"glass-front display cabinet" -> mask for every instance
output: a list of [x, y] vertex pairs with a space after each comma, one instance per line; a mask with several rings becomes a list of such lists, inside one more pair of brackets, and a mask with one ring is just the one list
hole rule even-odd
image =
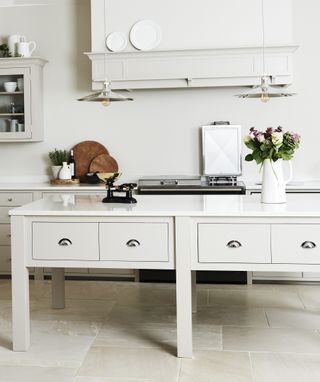
[[0, 58], [0, 142], [35, 141], [39, 141], [43, 140], [43, 68], [46, 63], [43, 59], [30, 57], [32, 58]]

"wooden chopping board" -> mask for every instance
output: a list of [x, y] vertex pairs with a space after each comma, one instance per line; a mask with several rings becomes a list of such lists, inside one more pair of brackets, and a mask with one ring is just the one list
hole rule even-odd
[[109, 154], [108, 150], [104, 146], [98, 142], [94, 141], [83, 141], [76, 145], [73, 149], [75, 162], [76, 162], [76, 175], [81, 181], [85, 181], [84, 176], [86, 173], [90, 171], [89, 168], [91, 163], [94, 158], [102, 154]]
[[109, 173], [118, 172], [118, 165], [115, 159], [109, 155], [107, 154], [101, 154], [97, 156], [96, 156], [92, 161], [89, 168], [90, 172], [94, 172]]

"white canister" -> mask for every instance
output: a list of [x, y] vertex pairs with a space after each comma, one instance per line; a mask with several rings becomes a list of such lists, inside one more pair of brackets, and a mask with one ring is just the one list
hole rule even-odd
[[62, 180], [69, 180], [73, 177], [72, 176], [71, 172], [70, 167], [67, 163], [68, 162], [63, 162], [63, 165], [59, 173], [59, 179]]
[[29, 41], [31, 42], [19, 42], [17, 45], [17, 51], [19, 56], [24, 57], [30, 57], [35, 49], [36, 49], [36, 43], [33, 41]]
[[8, 39], [8, 46], [10, 54], [14, 57], [15, 56], [17, 56], [18, 52], [18, 43], [19, 43], [26, 40], [26, 37], [21, 35], [15, 34], [14, 35], [10, 35]]

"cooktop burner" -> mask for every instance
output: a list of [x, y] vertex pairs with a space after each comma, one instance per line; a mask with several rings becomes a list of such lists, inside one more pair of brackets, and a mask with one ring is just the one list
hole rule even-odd
[[188, 177], [180, 176], [161, 176], [159, 177], [146, 177], [139, 180], [138, 185], [138, 192], [141, 194], [245, 194], [246, 190], [244, 183], [240, 181], [237, 181], [236, 177], [221, 177], [199, 176], [192, 176]]

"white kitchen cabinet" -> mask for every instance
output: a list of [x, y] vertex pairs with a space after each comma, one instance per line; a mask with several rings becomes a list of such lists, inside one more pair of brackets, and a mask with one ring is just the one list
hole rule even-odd
[[10, 274], [11, 268], [11, 244], [10, 223], [10, 219], [8, 213], [10, 209], [20, 206], [27, 203], [32, 202], [33, 198], [33, 192], [0, 192], [0, 275], [6, 275]]
[[[40, 58], [0, 58], [0, 142], [39, 141], [43, 140], [43, 68], [47, 61]], [[17, 83], [21, 81], [23, 85], [18, 85], [14, 91], [10, 92], [5, 91], [4, 83], [9, 82], [15, 82]]]

